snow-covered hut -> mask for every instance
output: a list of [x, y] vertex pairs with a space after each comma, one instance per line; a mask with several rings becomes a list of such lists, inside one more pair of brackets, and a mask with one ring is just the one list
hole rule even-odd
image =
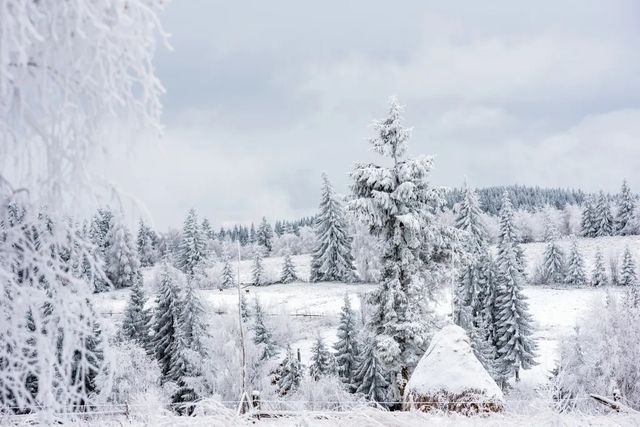
[[450, 325], [445, 327], [434, 336], [428, 349], [417, 365], [405, 389], [404, 410], [418, 410], [422, 411], [439, 410], [453, 411], [468, 414], [503, 411], [504, 405], [504, 397], [500, 388], [475, 356], [472, 349], [469, 338], [463, 329], [455, 325]]

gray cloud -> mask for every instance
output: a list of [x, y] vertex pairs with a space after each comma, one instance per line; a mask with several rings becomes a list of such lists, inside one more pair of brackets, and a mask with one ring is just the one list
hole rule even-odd
[[161, 227], [180, 224], [185, 211], [193, 205], [216, 223], [308, 215], [316, 209], [320, 172], [326, 170], [340, 191], [348, 191], [348, 173], [354, 161], [374, 159], [366, 143], [372, 119], [384, 116], [387, 96], [396, 94], [406, 106], [406, 123], [415, 128], [411, 152], [436, 154], [435, 184], [459, 185], [465, 176], [476, 185], [511, 183], [615, 189], [626, 176], [634, 189], [640, 190], [640, 171], [635, 167], [640, 137], [640, 59], [638, 55], [640, 4], [634, 1], [589, 2], [573, 1], [511, 2], [417, 1], [392, 4], [380, 1], [320, 2], [218, 2], [183, 0], [170, 3], [163, 20], [172, 37], [173, 51], [158, 51], [157, 70], [167, 89], [165, 104], [167, 130], [163, 152], [146, 144], [140, 146], [135, 168], [113, 173], [113, 178], [145, 203]]

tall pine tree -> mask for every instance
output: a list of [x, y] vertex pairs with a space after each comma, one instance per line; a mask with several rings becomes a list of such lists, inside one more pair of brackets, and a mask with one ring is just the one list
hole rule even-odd
[[608, 236], [612, 235], [614, 224], [609, 202], [603, 191], [600, 191], [595, 209], [594, 220], [595, 218], [595, 237]]
[[335, 361], [332, 355], [321, 336], [318, 335], [311, 349], [311, 364], [309, 367], [309, 373], [311, 378], [317, 381], [322, 377], [330, 375], [335, 373]]
[[280, 396], [284, 396], [298, 389], [304, 373], [300, 361], [297, 356], [292, 351], [290, 346], [288, 344], [285, 358], [281, 365], [281, 369], [279, 373], [279, 378], [277, 384], [278, 393]]
[[558, 284], [564, 282], [565, 276], [565, 263], [564, 259], [565, 257], [564, 253], [556, 241], [550, 241], [546, 247], [543, 256], [543, 278], [545, 283], [550, 284]]
[[141, 267], [148, 267], [155, 264], [157, 256], [154, 242], [155, 238], [154, 234], [150, 227], [140, 218], [137, 239], [137, 249]]
[[578, 247], [577, 239], [573, 238], [571, 244], [566, 269], [565, 283], [572, 286], [585, 286], [587, 283], [587, 279], [584, 267], [584, 259]]
[[516, 228], [513, 223], [513, 209], [507, 191], [503, 196], [503, 202], [500, 212], [500, 230], [497, 261], [499, 287], [496, 294], [495, 304], [497, 328], [496, 335], [496, 344], [500, 371], [514, 373], [517, 382], [519, 379], [519, 369], [528, 369], [535, 365], [536, 350], [537, 346], [532, 336], [533, 332], [533, 321], [528, 309], [528, 305], [522, 290], [524, 279], [517, 258]]
[[257, 248], [254, 255], [254, 259], [252, 269], [252, 284], [255, 286], [261, 286], [267, 284], [266, 275], [263, 264], [262, 253], [261, 248]]
[[273, 231], [271, 225], [267, 222], [266, 217], [263, 217], [260, 225], [255, 233], [255, 238], [258, 245], [262, 247], [267, 255], [271, 252], [272, 247], [273, 235]]
[[224, 263], [220, 285], [221, 289], [225, 289], [230, 288], [234, 286], [234, 275], [232, 267], [228, 254], [224, 259]]
[[107, 277], [116, 289], [130, 287], [140, 278], [140, 263], [138, 259], [137, 251], [134, 247], [131, 235], [124, 224], [120, 221], [116, 221], [113, 217], [114, 224], [111, 227], [106, 237], [107, 245], [105, 249], [105, 259], [106, 273]]
[[621, 191], [618, 200], [618, 207], [615, 220], [615, 231], [617, 235], [624, 235], [629, 234], [628, 226], [632, 219], [635, 207], [635, 201], [630, 189], [625, 179], [622, 184]]
[[345, 294], [343, 306], [340, 315], [337, 335], [338, 339], [334, 345], [337, 368], [337, 372], [343, 383], [348, 387], [350, 391], [355, 391], [354, 385], [354, 381], [360, 350], [357, 336], [356, 321], [356, 316], [351, 304], [348, 294]]
[[173, 381], [177, 383], [181, 381], [185, 372], [186, 364], [184, 357], [184, 352], [186, 348], [181, 320], [182, 316], [181, 303], [175, 271], [171, 271], [171, 267], [164, 263], [161, 267], [159, 275], [158, 291], [154, 313], [153, 334], [152, 343], [164, 380]]
[[595, 258], [592, 274], [591, 285], [595, 287], [601, 287], [606, 286], [610, 283], [607, 275], [607, 271], [604, 256], [599, 248], [596, 253]]
[[293, 282], [299, 280], [293, 263], [289, 251], [284, 256], [283, 264], [280, 281], [285, 284]]
[[[424, 287], [429, 280], [430, 271], [421, 259], [423, 239], [431, 239], [435, 226], [435, 209], [442, 201], [440, 193], [429, 186], [428, 177], [433, 164], [430, 157], [422, 156], [412, 159], [406, 156], [407, 147], [410, 131], [402, 126], [401, 107], [396, 100], [392, 98], [387, 119], [374, 122], [375, 136], [370, 140], [373, 150], [390, 161], [390, 167], [373, 164], [357, 164], [351, 174], [354, 199], [350, 203], [350, 209], [369, 226], [371, 232], [383, 241], [381, 284], [371, 295], [369, 301], [374, 308], [369, 323], [369, 329], [376, 338], [377, 350], [369, 350], [368, 367], [377, 366], [371, 358], [372, 354], [380, 355], [392, 377], [391, 384], [374, 379], [375, 387], [382, 387], [383, 382], [392, 388], [392, 398], [399, 399], [409, 378], [410, 369], [415, 365], [425, 343], [430, 313], [424, 299], [416, 296], [426, 294]], [[379, 396], [379, 392], [369, 390], [370, 383], [364, 386], [370, 396]]]
[[377, 402], [385, 405], [389, 400], [388, 396], [389, 384], [387, 380], [388, 373], [378, 354], [378, 346], [374, 338], [370, 338], [365, 342], [363, 353], [360, 359], [357, 370], [355, 374], [355, 385], [357, 385], [356, 392], [364, 395], [368, 400]]
[[587, 237], [595, 237], [597, 230], [596, 225], [595, 204], [594, 200], [592, 196], [588, 196], [585, 201], [583, 206], [581, 226], [581, 232], [582, 236]]
[[190, 209], [184, 222], [181, 243], [180, 242], [178, 264], [181, 270], [189, 277], [193, 277], [198, 265], [206, 259], [206, 248], [205, 241], [202, 235], [196, 211], [192, 208]]
[[260, 353], [259, 360], [266, 360], [272, 358], [275, 354], [275, 345], [273, 341], [272, 334], [266, 325], [265, 320], [265, 316], [261, 305], [260, 304], [258, 299], [256, 297], [254, 308], [254, 343], [260, 347]]
[[132, 288], [128, 303], [125, 309], [122, 327], [123, 336], [136, 342], [143, 348], [148, 349], [150, 336], [148, 330], [150, 319], [149, 313], [144, 309], [145, 297], [141, 278], [140, 280], [136, 280]]
[[637, 279], [635, 264], [633, 256], [628, 246], [627, 246], [624, 253], [621, 267], [619, 285], [624, 286], [630, 287], [636, 285]]
[[348, 229], [343, 207], [332, 186], [326, 174], [322, 174], [323, 183], [320, 207], [315, 224], [315, 231], [317, 238], [317, 245], [312, 253], [311, 270], [310, 278], [312, 282], [325, 281], [336, 281], [351, 282], [355, 280], [355, 270], [351, 248], [351, 238], [348, 234]]

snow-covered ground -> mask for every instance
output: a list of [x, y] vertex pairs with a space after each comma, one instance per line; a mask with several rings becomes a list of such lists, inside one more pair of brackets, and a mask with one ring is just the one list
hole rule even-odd
[[[261, 287], [243, 285], [242, 291], [251, 305], [255, 296], [259, 299], [269, 317], [269, 321], [287, 329], [293, 340], [292, 347], [300, 349], [303, 361], [308, 360], [313, 339], [319, 334], [331, 345], [336, 339], [336, 327], [344, 296], [348, 294], [356, 311], [360, 306], [360, 296], [374, 288], [371, 284], [322, 283], [296, 282], [289, 284], [279, 284]], [[506, 397], [508, 407], [517, 407], [520, 412], [523, 405], [515, 405], [520, 399], [535, 401], [537, 395], [544, 395], [544, 387], [557, 360], [557, 349], [559, 342], [572, 332], [578, 318], [587, 312], [595, 300], [605, 298], [607, 292], [621, 292], [615, 288], [601, 289], [591, 288], [563, 289], [529, 286], [525, 290], [536, 325], [536, 336], [539, 348], [538, 366], [522, 373], [522, 381]], [[580, 239], [580, 247], [585, 256], [587, 269], [591, 269], [591, 263], [597, 248], [601, 249], [605, 255], [622, 253], [627, 244], [634, 253], [640, 253], [640, 237]], [[215, 325], [215, 316], [234, 311], [237, 306], [237, 289], [201, 290], [202, 300], [208, 313], [210, 323]], [[127, 289], [93, 296], [97, 309], [106, 317], [114, 320], [113, 325], [119, 323], [128, 295]], [[530, 267], [542, 254], [545, 245], [541, 243], [523, 245]], [[294, 261], [301, 276], [308, 277], [309, 255], [294, 256]], [[282, 264], [281, 257], [265, 258], [264, 267], [276, 277]], [[443, 316], [450, 312], [450, 293], [445, 291], [437, 309]], [[241, 261], [240, 266], [241, 282], [250, 282], [251, 261]], [[150, 291], [155, 272], [149, 269], [145, 274], [145, 282]], [[568, 239], [562, 243], [569, 245]], [[509, 406], [510, 399], [515, 404]]]

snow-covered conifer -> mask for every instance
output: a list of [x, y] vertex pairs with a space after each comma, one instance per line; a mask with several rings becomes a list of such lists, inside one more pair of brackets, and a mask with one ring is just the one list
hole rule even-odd
[[600, 249], [598, 249], [596, 253], [595, 258], [591, 279], [591, 285], [595, 287], [599, 287], [606, 286], [609, 284], [604, 257]]
[[340, 315], [337, 335], [338, 339], [334, 346], [337, 369], [337, 373], [344, 383], [351, 391], [355, 391], [354, 384], [354, 379], [358, 360], [360, 353], [360, 348], [357, 336], [356, 321], [355, 313], [352, 308], [349, 296], [345, 294], [343, 306]]
[[304, 373], [300, 362], [296, 354], [294, 354], [290, 346], [288, 345], [284, 361], [282, 362], [277, 385], [279, 395], [284, 396], [296, 390], [299, 386]]
[[246, 297], [244, 294], [241, 294], [240, 301], [240, 314], [243, 322], [247, 322], [249, 320], [250, 314], [250, 313]]
[[281, 275], [281, 280], [280, 278], [281, 283], [290, 283], [299, 280], [292, 260], [289, 252], [287, 252], [284, 257], [282, 270]]
[[184, 297], [182, 301], [182, 312], [180, 321], [182, 328], [183, 336], [186, 347], [204, 356], [204, 352], [203, 339], [208, 335], [206, 325], [204, 319], [205, 311], [199, 296], [192, 280], [187, 279], [186, 284], [186, 288], [184, 292]]
[[186, 368], [186, 363], [184, 359], [185, 341], [181, 321], [182, 317], [181, 304], [176, 272], [164, 262], [159, 272], [158, 285], [158, 293], [156, 297], [156, 306], [154, 310], [153, 333], [152, 341], [156, 359], [157, 359], [164, 379], [176, 382], [181, 380]]
[[225, 289], [233, 287], [235, 283], [234, 280], [234, 274], [230, 260], [230, 256], [225, 256], [224, 260], [224, 264], [222, 272], [221, 282], [220, 283], [221, 289]]
[[481, 219], [481, 212], [476, 192], [469, 187], [465, 181], [463, 189], [463, 198], [461, 202], [455, 219], [456, 227], [461, 230], [464, 230], [467, 234], [472, 247], [481, 248], [485, 246], [487, 239], [487, 232]]
[[106, 237], [107, 243], [105, 257], [105, 270], [107, 277], [116, 289], [130, 287], [138, 280], [140, 280], [140, 263], [138, 259], [138, 255], [133, 243], [132, 238], [126, 227], [121, 221], [117, 221], [113, 218], [115, 223], [112, 225]]
[[623, 255], [622, 264], [620, 272], [620, 279], [618, 284], [621, 286], [633, 286], [637, 283], [637, 278], [634, 258], [628, 246], [627, 246]]
[[157, 259], [157, 252], [154, 246], [154, 242], [155, 238], [154, 233], [148, 225], [141, 219], [140, 219], [137, 237], [137, 249], [141, 267], [148, 267], [154, 265]]
[[353, 257], [351, 251], [351, 238], [348, 233], [348, 228], [342, 203], [336, 194], [326, 174], [322, 174], [323, 183], [320, 207], [315, 223], [315, 230], [317, 238], [317, 245], [312, 255], [310, 280], [314, 282], [323, 281], [336, 281], [351, 282], [355, 280], [355, 268], [353, 264]]
[[266, 217], [263, 217], [260, 225], [255, 233], [255, 239], [257, 244], [262, 247], [267, 255], [270, 253], [272, 248], [273, 232], [271, 225], [267, 222]]
[[388, 118], [374, 122], [375, 136], [370, 140], [373, 150], [390, 161], [390, 167], [373, 164], [357, 164], [351, 173], [353, 198], [348, 207], [367, 225], [372, 233], [383, 241], [382, 260], [383, 266], [380, 285], [371, 295], [369, 301], [373, 308], [368, 327], [377, 339], [369, 345], [379, 347], [373, 350], [369, 348], [363, 372], [374, 366], [375, 379], [380, 373], [377, 363], [373, 361], [372, 356], [381, 357], [391, 373], [392, 383], [373, 379], [362, 386], [368, 395], [376, 399], [383, 394], [383, 390], [371, 390], [370, 386], [378, 387], [389, 386], [395, 399], [401, 396], [412, 366], [416, 364], [421, 350], [425, 345], [430, 313], [424, 296], [431, 272], [420, 258], [423, 253], [423, 241], [429, 241], [435, 232], [435, 209], [442, 202], [441, 193], [429, 187], [428, 178], [432, 165], [432, 157], [421, 156], [413, 159], [406, 157], [407, 145], [411, 130], [402, 127], [401, 108], [396, 99], [391, 99]]
[[363, 352], [360, 358], [355, 376], [356, 392], [364, 395], [368, 400], [383, 403], [388, 401], [388, 394], [389, 384], [386, 378], [388, 373], [378, 354], [378, 346], [374, 338], [369, 338], [366, 342], [364, 346]]
[[585, 201], [583, 207], [581, 225], [581, 232], [582, 236], [587, 237], [595, 237], [597, 232], [596, 223], [595, 206], [595, 202], [592, 196], [588, 196]]
[[546, 247], [543, 256], [543, 278], [546, 284], [558, 284], [564, 282], [565, 276], [565, 257], [564, 253], [556, 241], [550, 241]]
[[635, 203], [634, 198], [625, 179], [622, 184], [621, 190], [618, 201], [618, 207], [615, 219], [615, 231], [617, 235], [629, 235], [631, 230], [629, 230], [634, 213], [635, 207]]
[[255, 286], [261, 286], [267, 284], [266, 275], [263, 264], [262, 254], [262, 250], [258, 247], [255, 252], [254, 257], [252, 269], [252, 284]]
[[499, 367], [502, 372], [515, 373], [516, 380], [519, 381], [519, 368], [528, 369], [535, 365], [536, 350], [537, 346], [532, 336], [533, 332], [533, 321], [528, 309], [528, 304], [522, 290], [524, 279], [517, 261], [517, 244], [515, 238], [517, 234], [513, 222], [513, 209], [507, 192], [505, 190], [502, 206], [500, 210], [500, 233], [498, 245], [497, 266], [498, 281], [499, 285], [495, 299], [496, 337], [496, 343]]
[[309, 371], [310, 377], [317, 381], [324, 376], [330, 375], [335, 373], [335, 359], [327, 347], [324, 341], [320, 335], [318, 335], [311, 349], [311, 363], [309, 367]]
[[141, 278], [135, 281], [132, 287], [128, 303], [125, 309], [122, 325], [122, 333], [127, 338], [136, 341], [142, 348], [149, 348], [149, 327], [150, 317], [148, 312], [144, 309], [145, 297]]
[[256, 297], [254, 307], [254, 325], [253, 329], [254, 333], [254, 343], [260, 346], [260, 353], [259, 360], [266, 360], [272, 358], [275, 354], [275, 345], [273, 341], [272, 334], [265, 322], [265, 316], [262, 307], [257, 298]]
[[197, 265], [205, 260], [206, 256], [206, 248], [204, 239], [201, 232], [200, 227], [195, 209], [190, 209], [184, 222], [181, 243], [180, 241], [178, 264], [181, 270], [189, 277], [193, 277]]
[[595, 209], [594, 217], [595, 223], [594, 225], [595, 229], [595, 237], [605, 236], [609, 236], [613, 234], [614, 228], [613, 218], [610, 207], [609, 201], [603, 191], [600, 191]]
[[584, 267], [584, 260], [582, 254], [579, 250], [577, 240], [574, 236], [572, 240], [567, 262], [566, 269], [565, 283], [574, 286], [583, 286], [587, 284], [587, 279]]

